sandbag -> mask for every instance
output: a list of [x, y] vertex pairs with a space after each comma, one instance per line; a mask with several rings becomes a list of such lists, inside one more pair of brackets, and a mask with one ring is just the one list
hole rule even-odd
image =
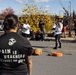
[[42, 53], [42, 49], [40, 48], [36, 48], [32, 50], [32, 54], [35, 55], [41, 55]]
[[56, 51], [52, 52], [51, 51], [50, 56], [62, 57], [63, 55], [63, 53], [59, 52], [54, 52]]

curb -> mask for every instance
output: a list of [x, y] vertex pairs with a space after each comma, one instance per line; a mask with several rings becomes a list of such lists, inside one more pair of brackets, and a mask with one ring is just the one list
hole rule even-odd
[[[61, 41], [72, 42], [72, 41], [76, 41], [76, 39], [75, 38], [71, 38], [67, 37], [69, 38], [61, 38]], [[55, 41], [55, 38], [53, 37], [45, 37], [45, 39], [43, 40], [48, 41]]]

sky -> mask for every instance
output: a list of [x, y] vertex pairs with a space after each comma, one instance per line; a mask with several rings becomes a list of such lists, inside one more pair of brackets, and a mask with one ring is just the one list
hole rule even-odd
[[70, 13], [70, 9], [72, 13], [73, 9], [76, 13], [76, 7], [75, 9], [76, 1], [76, 0], [0, 0], [0, 13], [5, 9], [10, 7], [11, 8], [14, 10], [15, 14], [19, 14], [17, 15], [22, 14], [22, 9], [24, 8], [24, 4], [28, 4], [32, 5], [30, 4], [37, 5], [40, 9], [40, 7], [44, 10], [49, 10], [47, 11], [51, 14], [55, 14], [54, 15], [56, 14], [59, 15], [63, 15], [64, 11], [65, 12], [62, 7], [65, 7], [67, 11], [68, 10]]

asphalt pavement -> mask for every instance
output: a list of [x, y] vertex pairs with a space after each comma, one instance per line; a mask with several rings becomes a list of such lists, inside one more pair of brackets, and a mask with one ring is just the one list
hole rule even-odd
[[[33, 63], [32, 75], [76, 75], [76, 39], [73, 37], [61, 38], [62, 44], [62, 48], [57, 48], [59, 49], [55, 50], [53, 48], [55, 44], [55, 40], [54, 42], [55, 38], [53, 37], [45, 37], [44, 41], [33, 41], [29, 40], [29, 41], [31, 44], [33, 48], [38, 48], [42, 49], [42, 55], [36, 56], [38, 55], [32, 55]], [[54, 51], [55, 51], [63, 53], [63, 56], [62, 57], [48, 56], [48, 54], [49, 54]], [[3, 33], [0, 33], [1, 36]]]
[[[41, 48], [42, 50], [42, 55], [36, 56], [38, 55], [32, 55], [33, 63], [33, 71], [32, 75], [76, 75], [76, 42], [72, 42], [74, 41], [70, 42], [69, 41], [67, 42], [63, 42], [62, 40], [62, 48], [59, 48], [56, 50], [53, 49], [55, 42], [50, 40], [51, 41], [30, 41], [31, 44], [33, 48]], [[63, 53], [63, 56], [62, 57], [48, 56], [48, 54], [49, 54], [54, 51], [61, 52]]]

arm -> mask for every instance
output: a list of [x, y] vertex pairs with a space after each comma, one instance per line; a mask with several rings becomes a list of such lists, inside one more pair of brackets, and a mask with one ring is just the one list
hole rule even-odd
[[31, 28], [29, 24], [28, 25], [28, 29], [31, 30]]
[[28, 30], [29, 29], [30, 31], [31, 28], [29, 24], [24, 24], [22, 27], [22, 29]]
[[22, 26], [22, 30], [23, 29], [27, 30], [27, 28], [25, 24]]
[[32, 75], [32, 56], [27, 56], [26, 58], [26, 62], [29, 73], [29, 75]]
[[62, 32], [63, 25], [60, 21], [58, 24]]

